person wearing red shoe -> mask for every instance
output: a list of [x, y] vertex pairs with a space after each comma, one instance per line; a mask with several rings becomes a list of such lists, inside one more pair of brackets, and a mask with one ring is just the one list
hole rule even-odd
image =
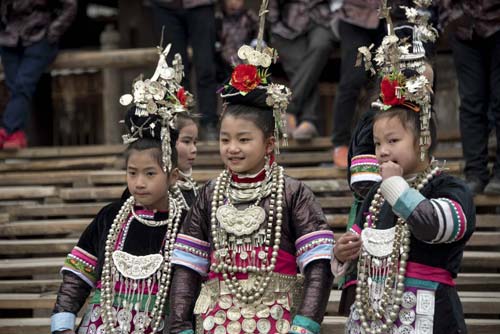
[[76, 0], [61, 0], [57, 1], [43, 0], [1, 0], [0, 5], [0, 54], [2, 62], [6, 85], [10, 93], [10, 98], [3, 112], [2, 120], [4, 125], [0, 130], [0, 148], [7, 149], [19, 149], [27, 146], [27, 140], [24, 130], [31, 108], [31, 103], [38, 81], [43, 73], [56, 57], [58, 50], [58, 41], [71, 23], [76, 13], [77, 5]]
[[323, 70], [334, 47], [334, 43], [337, 38], [329, 24], [334, 16], [328, 0], [270, 0], [268, 20], [271, 24], [271, 42], [279, 52], [282, 65], [290, 81], [291, 89], [294, 93], [287, 111], [290, 127], [289, 131], [294, 139], [306, 141], [318, 136], [317, 124], [320, 107], [320, 96], [318, 86], [319, 80]]

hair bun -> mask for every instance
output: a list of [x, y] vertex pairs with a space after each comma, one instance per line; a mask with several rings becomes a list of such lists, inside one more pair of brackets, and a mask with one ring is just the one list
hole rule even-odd
[[127, 134], [133, 134], [132, 138], [148, 138], [152, 139], [161, 140], [161, 134], [162, 120], [160, 116], [154, 114], [150, 114], [146, 116], [137, 115], [136, 107], [128, 108], [124, 122], [127, 128]]
[[243, 96], [238, 90], [228, 84], [221, 95], [224, 101], [230, 104], [237, 104], [264, 109], [273, 109], [266, 103], [267, 95], [267, 87], [258, 87]]

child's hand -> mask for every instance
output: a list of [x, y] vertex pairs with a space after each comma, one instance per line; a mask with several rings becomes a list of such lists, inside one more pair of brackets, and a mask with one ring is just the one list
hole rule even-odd
[[359, 235], [351, 232], [346, 232], [336, 243], [334, 249], [334, 255], [340, 262], [344, 263], [350, 260], [356, 259], [359, 255], [361, 248], [362, 242]]
[[383, 181], [384, 180], [393, 176], [403, 176], [403, 168], [398, 164], [391, 161], [387, 161], [380, 164], [380, 173]]

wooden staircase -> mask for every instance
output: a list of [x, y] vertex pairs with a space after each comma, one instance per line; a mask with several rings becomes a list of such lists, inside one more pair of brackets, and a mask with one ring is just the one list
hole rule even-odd
[[[80, 234], [101, 207], [120, 197], [125, 187], [124, 161], [122, 155], [123, 145], [106, 146], [31, 148], [16, 152], [0, 152], [0, 315], [0, 334], [31, 334], [48, 333], [50, 324], [49, 318], [60, 281], [58, 273], [66, 255], [76, 243]], [[479, 195], [475, 199], [477, 210], [477, 230], [467, 245], [461, 273], [456, 281], [465, 312], [470, 333], [492, 334], [500, 332], [500, 196]], [[331, 166], [330, 141], [326, 138], [319, 138], [308, 144], [291, 143], [279, 158], [279, 162], [286, 167], [286, 174], [305, 181], [313, 190], [320, 201], [337, 238], [344, 232], [352, 196], [345, 178], [345, 172]], [[194, 177], [201, 183], [217, 176], [222, 166], [218, 153], [218, 144], [211, 142], [203, 142], [199, 145]], [[326, 317], [322, 329], [323, 333], [342, 333], [345, 319], [337, 314], [340, 291], [335, 288], [331, 293]], [[446, 159], [450, 174], [460, 175], [463, 167], [460, 148], [450, 144], [446, 149], [439, 150], [435, 155], [440, 159]]]

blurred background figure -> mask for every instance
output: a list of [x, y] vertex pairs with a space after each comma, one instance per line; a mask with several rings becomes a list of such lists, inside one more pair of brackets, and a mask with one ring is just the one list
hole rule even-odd
[[[458, 81], [460, 101], [460, 127], [465, 168], [464, 172], [468, 186], [475, 194], [484, 192], [492, 194], [500, 194], [500, 4], [498, 0], [452, 1], [448, 0], [441, 0], [444, 10], [442, 17], [442, 21], [452, 21], [457, 18], [451, 25], [450, 44], [452, 48]], [[488, 140], [490, 131], [488, 113], [491, 113], [496, 129], [496, 155], [491, 180], [488, 166]]]
[[155, 21], [155, 27], [159, 41], [163, 25], [165, 28], [163, 34], [163, 44], [171, 43], [172, 47], [167, 60], [170, 63], [177, 52], [181, 55], [185, 69], [185, 78], [182, 86], [189, 87], [190, 69], [187, 49], [189, 44], [193, 49], [192, 61], [194, 67], [196, 79], [196, 89], [191, 89], [197, 98], [197, 110], [201, 117], [202, 127], [200, 131], [201, 140], [213, 140], [217, 139], [216, 125], [218, 120], [217, 113], [216, 86], [215, 47], [216, 34], [215, 21], [215, 9], [214, 0], [151, 0], [153, 13]]
[[216, 50], [217, 54], [217, 81], [221, 83], [230, 76], [233, 66], [238, 59], [237, 54], [238, 48], [245, 44], [250, 45], [256, 40], [258, 32], [258, 16], [250, 9], [245, 8], [245, 0], [220, 0], [220, 6], [221, 10], [216, 14], [217, 40], [217, 46]]
[[76, 13], [77, 5], [77, 0], [61, 0], [57, 1], [43, 0], [1, 0], [0, 5], [0, 53], [6, 82], [10, 95], [9, 100], [3, 113], [3, 124], [0, 130], [0, 148], [7, 149], [19, 149], [27, 146], [27, 138], [24, 130], [31, 110], [31, 105], [38, 81], [43, 73], [56, 57], [59, 49], [58, 43], [61, 37], [70, 25]]
[[356, 111], [357, 102], [361, 89], [369, 82], [369, 76], [363, 68], [355, 66], [359, 47], [374, 44], [374, 49], [379, 45], [385, 33], [385, 25], [379, 18], [378, 10], [381, 0], [344, 0], [339, 13], [340, 20], [339, 25], [339, 31], [341, 47], [341, 72], [333, 109], [333, 132], [332, 137], [333, 147], [333, 161], [335, 166], [339, 168], [347, 168], [348, 147], [351, 139], [354, 118]]
[[292, 100], [288, 108], [288, 125], [291, 136], [298, 140], [309, 140], [318, 135], [317, 122], [320, 105], [320, 97], [318, 83], [321, 74], [333, 49], [335, 36], [330, 26], [332, 18], [329, 1], [325, 0], [292, 0], [286, 1], [270, 0], [268, 20], [270, 21], [271, 41], [271, 46], [277, 49], [281, 63], [289, 79], [292, 92]]

